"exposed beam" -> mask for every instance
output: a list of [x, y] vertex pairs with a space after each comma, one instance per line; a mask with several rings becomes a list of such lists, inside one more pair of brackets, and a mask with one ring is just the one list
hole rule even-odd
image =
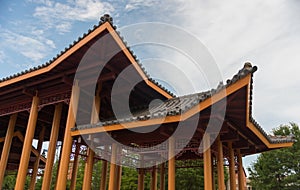
[[24, 88], [22, 91], [22, 93], [30, 97], [31, 97], [35, 96], [36, 92], [35, 94], [35, 90], [27, 89], [29, 88]]
[[[32, 145], [31, 150], [31, 152], [36, 156], [38, 157], [39, 155], [40, 160], [42, 160], [45, 164], [47, 159], [41, 155], [40, 156], [38, 150], [36, 150]], [[21, 142], [24, 142], [24, 138], [23, 134], [19, 131], [16, 131], [14, 134], [14, 136], [18, 138]]]

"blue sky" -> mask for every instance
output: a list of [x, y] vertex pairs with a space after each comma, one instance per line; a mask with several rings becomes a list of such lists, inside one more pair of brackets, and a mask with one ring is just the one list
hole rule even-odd
[[[280, 125], [292, 121], [300, 123], [299, 115], [300, 111], [300, 79], [299, 74], [300, 64], [300, 2], [296, 0], [254, 0], [250, 1], [232, 0], [222, 2], [217, 0], [206, 1], [202, 0], [193, 0], [189, 1], [175, 0], [158, 1], [152, 0], [107, 1], [97, 0], [69, 0], [65, 1], [45, 0], [30, 0], [20, 1], [13, 0], [9, 1], [1, 1], [0, 12], [0, 78], [46, 62], [66, 47], [95, 24], [104, 13], [109, 13], [114, 19], [114, 24], [121, 28], [131, 24], [146, 22], [159, 22], [171, 24], [183, 28], [195, 36], [206, 46], [213, 56], [224, 78], [230, 78], [242, 67], [244, 62], [249, 61], [258, 66], [259, 70], [255, 73], [254, 84], [254, 98], [253, 102], [254, 116], [267, 132]], [[164, 65], [157, 66], [145, 61], [144, 66], [158, 78], [167, 77], [169, 81], [176, 80], [178, 86], [184, 86], [171, 73], [165, 73]], [[180, 68], [190, 75], [197, 78], [198, 75], [192, 72], [187, 65]], [[137, 49], [136, 53], [143, 63], [143, 51]]]

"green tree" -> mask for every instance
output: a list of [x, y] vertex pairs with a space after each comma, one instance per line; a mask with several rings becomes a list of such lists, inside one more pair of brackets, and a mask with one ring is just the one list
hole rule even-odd
[[122, 178], [121, 185], [122, 183], [121, 190], [137, 189], [138, 179], [138, 174], [136, 170], [137, 169], [126, 167], [122, 167]]
[[179, 168], [177, 169], [176, 170], [176, 189], [185, 190], [189, 190], [204, 189], [204, 179], [203, 174], [204, 176], [203, 169], [204, 168]]
[[[17, 172], [10, 172], [6, 174], [4, 178], [2, 189], [5, 190], [13, 190], [15, 186], [16, 180]], [[24, 189], [29, 189], [30, 181], [31, 180], [30, 176], [27, 176], [26, 178], [25, 185]]]
[[250, 175], [251, 184], [255, 189], [264, 190], [295, 190], [300, 188], [300, 131], [298, 125], [294, 123], [290, 123], [290, 125], [281, 125], [280, 127], [273, 130], [274, 135], [284, 136], [293, 135], [295, 139], [295, 143], [292, 147], [279, 149], [274, 150], [262, 153], [248, 170]]
[[2, 189], [3, 187], [3, 190], [13, 190], [16, 182], [16, 173], [12, 174], [9, 174], [4, 177], [3, 185]]

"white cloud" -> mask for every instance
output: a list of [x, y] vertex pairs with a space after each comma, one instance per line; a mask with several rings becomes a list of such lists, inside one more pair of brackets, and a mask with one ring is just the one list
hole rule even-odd
[[71, 31], [72, 25], [70, 22], [62, 22], [58, 24], [55, 26], [55, 27], [57, 31], [59, 31], [60, 34], [65, 34], [63, 33], [69, 32]]
[[5, 51], [1, 51], [0, 49], [0, 63], [4, 63], [4, 58], [5, 60], [6, 56], [4, 52]]
[[[55, 45], [53, 41], [41, 37], [38, 39], [33, 38], [29, 36], [22, 35], [11, 31], [5, 30], [6, 31], [1, 31], [1, 46], [19, 53], [30, 60], [35, 64], [40, 64], [41, 60], [49, 53], [49, 51], [55, 48]], [[3, 45], [6, 44], [5, 46]]]
[[45, 44], [46, 44], [51, 48], [55, 49], [56, 48], [55, 44], [52, 40], [46, 39], [45, 40]]
[[51, 3], [45, 3], [35, 8], [34, 16], [39, 19], [43, 22], [50, 28], [55, 28], [62, 33], [69, 32], [71, 28], [74, 21], [93, 21], [99, 20], [99, 17], [105, 13], [110, 13], [114, 11], [113, 7], [110, 3], [106, 2], [102, 2], [99, 0], [70, 0], [64, 3], [51, 1]]
[[52, 6], [53, 2], [52, 0], [27, 0], [27, 2], [31, 3], [42, 4], [43, 5]]
[[159, 3], [160, 3], [159, 1], [155, 0], [129, 0], [129, 2], [125, 5], [125, 9], [126, 11], [130, 11], [138, 9], [142, 7], [144, 7], [142, 8], [154, 6]]

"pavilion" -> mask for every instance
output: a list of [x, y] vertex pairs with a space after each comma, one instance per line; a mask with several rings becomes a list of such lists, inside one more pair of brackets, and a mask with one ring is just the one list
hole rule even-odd
[[[213, 183], [213, 163], [217, 164], [218, 184], [218, 189], [225, 190], [224, 175], [224, 159], [229, 164], [230, 189], [236, 189], [235, 169], [238, 169], [238, 190], [244, 189], [243, 177], [242, 157], [274, 149], [292, 146], [293, 142], [292, 137], [279, 137], [267, 135], [261, 127], [252, 117], [252, 99], [253, 75], [257, 68], [248, 63], [231, 79], [227, 80], [225, 84], [221, 83], [214, 89], [208, 91], [177, 97], [149, 76], [136, 57], [120, 36], [109, 15], [104, 15], [97, 25], [48, 62], [44, 64], [0, 80], [0, 188], [7, 171], [18, 171], [15, 190], [23, 190], [27, 175], [31, 176], [30, 189], [35, 189], [35, 185], [38, 169], [44, 169], [42, 189], [50, 189], [52, 172], [57, 142], [62, 143], [56, 189], [66, 189], [70, 162], [72, 162], [71, 189], [75, 189], [77, 164], [79, 155], [86, 157], [85, 171], [82, 189], [91, 189], [91, 180], [94, 161], [98, 159], [102, 160], [101, 190], [107, 189], [114, 190], [120, 189], [121, 170], [124, 163], [118, 158], [125, 157], [129, 150], [125, 147], [135, 148], [140, 147], [144, 150], [136, 153], [139, 161], [131, 164], [138, 168], [138, 190], [144, 189], [144, 181], [145, 171], [151, 171], [151, 190], [164, 189], [164, 176], [168, 175], [168, 190], [175, 190], [175, 160], [189, 160], [202, 159], [204, 164], [204, 186], [206, 190], [216, 189]], [[129, 104], [132, 115], [124, 115], [120, 118], [115, 115], [113, 106], [123, 104], [116, 99], [111, 99], [112, 91], [116, 97], [123, 97], [128, 87], [132, 83], [132, 79], [140, 81], [130, 93]], [[141, 134], [132, 130], [150, 128], [158, 125], [159, 127], [148, 133]], [[120, 73], [131, 65], [134, 69], [131, 76], [126, 77]], [[115, 82], [120, 76], [124, 83], [123, 87], [112, 89]], [[43, 142], [50, 142], [46, 157], [42, 152]], [[195, 129], [191, 136], [184, 130], [180, 129], [179, 125], [186, 129], [193, 125]], [[149, 108], [148, 106], [154, 99], [160, 99], [162, 102]], [[80, 154], [80, 146], [88, 147], [85, 155]], [[160, 171], [160, 187], [157, 187], [157, 175]], [[36, 148], [31, 145], [34, 139], [38, 141]], [[126, 108], [120, 105], [120, 110], [125, 112]], [[163, 143], [159, 149], [151, 148]], [[89, 92], [90, 87], [95, 87], [93, 92]], [[91, 103], [83, 101], [87, 99], [92, 99]], [[114, 143], [109, 138], [113, 139], [121, 145]], [[175, 135], [176, 130], [181, 130], [179, 134]], [[78, 80], [77, 76], [81, 76], [82, 80]], [[81, 64], [83, 59], [87, 63]], [[162, 161], [157, 164], [157, 159]], [[210, 127], [217, 125], [221, 127]], [[97, 79], [92, 78], [96, 75]]]

